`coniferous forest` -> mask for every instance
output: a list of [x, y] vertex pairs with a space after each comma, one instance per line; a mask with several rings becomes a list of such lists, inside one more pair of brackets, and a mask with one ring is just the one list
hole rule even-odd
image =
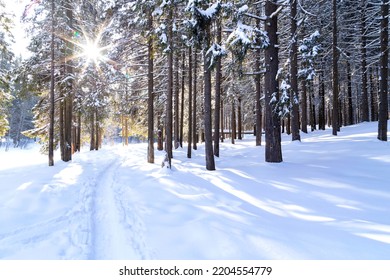
[[[265, 162], [282, 162], [281, 133], [288, 133], [293, 141], [299, 141], [301, 134], [331, 126], [334, 136], [345, 126], [367, 121], [378, 121], [378, 139], [387, 142], [388, 97], [388, 3], [384, 1], [264, 1], [113, 1], [42, 1], [37, 0], [26, 3], [21, 18], [15, 17], [1, 3], [1, 135], [19, 146], [25, 137], [39, 138], [49, 156], [49, 165], [53, 165], [53, 150], [61, 149], [61, 160], [67, 162], [87, 141], [91, 150], [98, 150], [105, 137], [122, 136], [126, 144], [131, 135], [148, 140], [147, 162], [154, 162], [154, 148], [166, 150], [168, 166], [178, 146], [188, 145], [188, 158], [197, 145], [204, 142], [206, 150], [205, 165], [208, 170], [216, 169], [214, 157], [219, 157], [220, 141], [234, 141], [250, 131], [256, 136], [255, 145], [265, 145]], [[14, 54], [12, 27], [16, 21], [22, 22], [29, 39], [27, 55]], [[111, 129], [116, 125], [120, 131]]]

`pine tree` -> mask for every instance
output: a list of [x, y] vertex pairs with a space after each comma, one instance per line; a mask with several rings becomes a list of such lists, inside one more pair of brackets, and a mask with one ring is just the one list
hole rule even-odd
[[382, 0], [381, 5], [381, 28], [380, 37], [381, 41], [380, 46], [380, 85], [379, 106], [378, 139], [382, 141], [387, 141], [387, 136], [388, 104], [388, 52], [389, 43], [388, 38], [389, 33], [388, 30], [389, 18], [388, 20], [389, 12], [389, 1]]

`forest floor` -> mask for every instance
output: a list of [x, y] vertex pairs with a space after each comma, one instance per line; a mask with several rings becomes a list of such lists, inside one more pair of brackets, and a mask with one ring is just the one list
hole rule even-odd
[[0, 150], [0, 259], [389, 259], [390, 252], [390, 143], [376, 140], [377, 123], [365, 123], [342, 128], [338, 136], [332, 136], [330, 130], [302, 134], [302, 142], [290, 142], [290, 136], [283, 135], [283, 164], [264, 163], [264, 146], [255, 147], [253, 136], [245, 135], [244, 141], [237, 140], [234, 146], [227, 141], [221, 144], [221, 157], [216, 160], [217, 171], [205, 171], [204, 146], [193, 152], [193, 159], [186, 158], [187, 147], [175, 149], [172, 170], [161, 168], [163, 153], [156, 151], [156, 164], [146, 164], [146, 144], [109, 145], [98, 151], [82, 151], [69, 163], [60, 162], [57, 153], [55, 167], [47, 167], [47, 157], [39, 154], [37, 146], [24, 149]]

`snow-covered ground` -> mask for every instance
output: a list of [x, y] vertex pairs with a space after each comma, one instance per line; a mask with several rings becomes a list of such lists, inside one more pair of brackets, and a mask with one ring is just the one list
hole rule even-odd
[[97, 152], [85, 151], [76, 155], [71, 163], [56, 162], [55, 167], [47, 167], [47, 157], [39, 154], [37, 149], [0, 151], [0, 258], [5, 259], [390, 259], [390, 143], [376, 140], [377, 123], [365, 123], [343, 128], [337, 137], [332, 136], [329, 130], [302, 134], [302, 142], [291, 142], [289, 136], [283, 136], [283, 164], [264, 163], [264, 147], [255, 147], [253, 137], [247, 137], [233, 145], [228, 142], [221, 144], [221, 158], [217, 160], [217, 171], [205, 171], [203, 145], [193, 152], [193, 159], [186, 159], [186, 148], [174, 150], [173, 171], [161, 169], [162, 153], [156, 152], [156, 164], [146, 164], [146, 144], [108, 146]]

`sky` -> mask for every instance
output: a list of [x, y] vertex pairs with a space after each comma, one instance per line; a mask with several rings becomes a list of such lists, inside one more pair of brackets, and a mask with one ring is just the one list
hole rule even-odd
[[27, 55], [27, 50], [28, 40], [25, 35], [22, 22], [21, 23], [21, 18], [25, 8], [30, 2], [29, 0], [5, 0], [6, 7], [8, 11], [14, 15], [14, 25], [13, 34], [15, 39], [15, 43], [13, 45], [13, 51], [16, 56], [20, 55], [25, 56]]

